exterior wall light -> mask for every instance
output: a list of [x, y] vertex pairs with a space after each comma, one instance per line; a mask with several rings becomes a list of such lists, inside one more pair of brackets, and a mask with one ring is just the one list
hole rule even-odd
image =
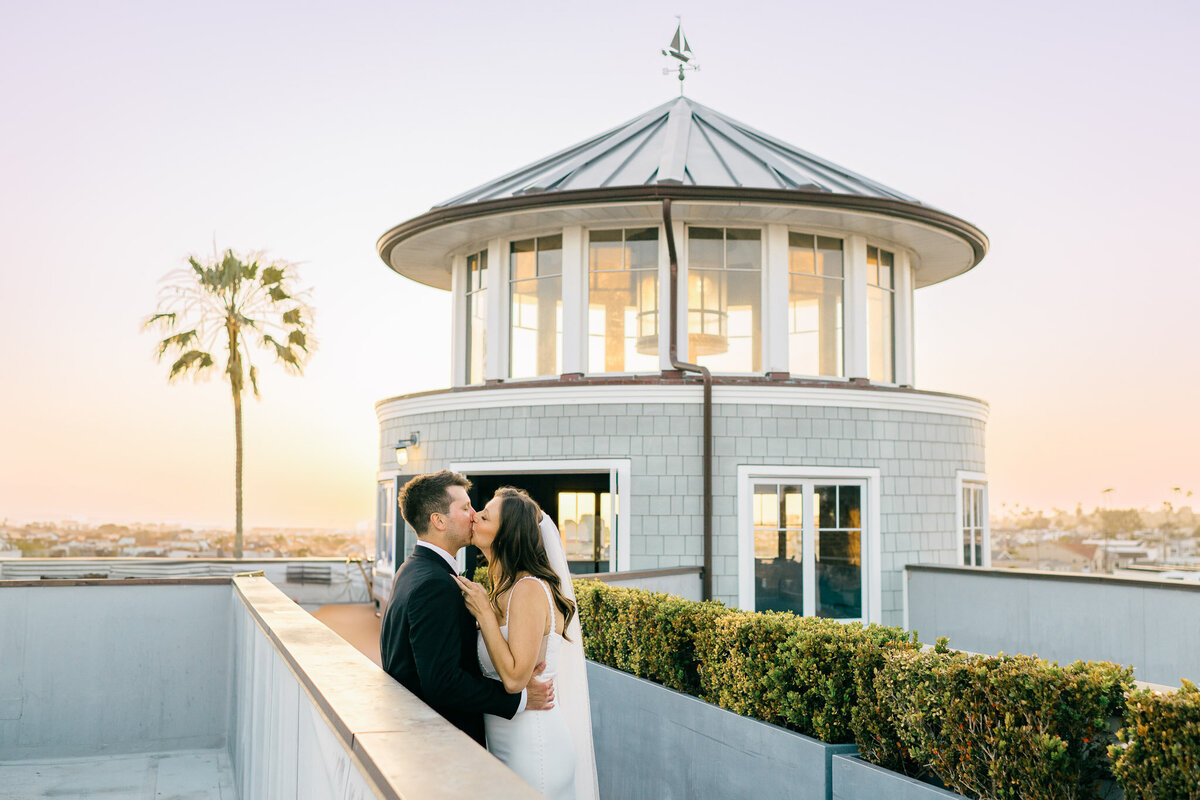
[[395, 447], [395, 457], [399, 466], [405, 466], [408, 462], [408, 447], [417, 448], [419, 441], [419, 432], [413, 432], [409, 438], [398, 441]]

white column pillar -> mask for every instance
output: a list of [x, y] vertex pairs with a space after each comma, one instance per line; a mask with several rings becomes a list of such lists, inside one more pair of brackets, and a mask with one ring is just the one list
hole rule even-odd
[[586, 355], [587, 333], [586, 329], [587, 317], [586, 294], [587, 286], [583, 228], [577, 225], [564, 227], [562, 234], [562, 301], [563, 339], [561, 345], [563, 349], [562, 364], [562, 373], [582, 373], [587, 370]]
[[501, 238], [488, 241], [487, 337], [485, 369], [485, 380], [505, 379], [508, 374], [508, 355], [509, 269], [507, 253], [507, 241]]
[[766, 231], [766, 251], [763, 286], [765, 351], [763, 355], [764, 372], [789, 372], [788, 331], [787, 315], [788, 301], [788, 230], [785, 224], [769, 224]]
[[909, 252], [899, 249], [895, 254], [895, 332], [895, 380], [897, 384], [914, 386], [913, 291], [913, 279]]
[[467, 282], [465, 257], [461, 255], [451, 256], [452, 330], [452, 365], [451, 386], [465, 385], [468, 381], [466, 366], [466, 356], [469, 343], [466, 337], [467, 318], [466, 313], [466, 298]]
[[869, 358], [867, 333], [866, 242], [864, 237], [853, 235], [845, 239], [844, 327], [845, 375], [849, 378], [867, 378], [869, 374]]

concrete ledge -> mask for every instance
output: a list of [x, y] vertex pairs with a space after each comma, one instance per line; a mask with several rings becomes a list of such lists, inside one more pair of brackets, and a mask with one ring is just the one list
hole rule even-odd
[[1041, 570], [1026, 570], [932, 564], [909, 564], [904, 568], [911, 572], [932, 572], [965, 574], [991, 578], [1047, 581], [1067, 583], [1108, 584], [1122, 586], [1142, 586], [1157, 589], [1179, 590], [1187, 592], [1200, 593], [1200, 583], [1191, 583], [1161, 579], [1068, 572], [1053, 572]]
[[538, 794], [466, 735], [450, 724], [345, 641], [282, 594], [276, 587], [263, 577], [240, 577], [233, 579], [235, 591], [262, 632], [269, 638], [302, 688], [383, 798], [457, 798], [468, 796], [521, 800], [537, 798]]
[[167, 585], [171, 586], [184, 585], [206, 585], [229, 584], [232, 579], [228, 577], [195, 577], [191, 578], [105, 578], [0, 580], [0, 588], [35, 587], [92, 586], [136, 586]]

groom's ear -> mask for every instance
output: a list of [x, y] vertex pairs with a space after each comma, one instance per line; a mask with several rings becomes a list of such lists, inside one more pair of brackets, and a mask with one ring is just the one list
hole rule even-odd
[[446, 526], [446, 516], [438, 512], [432, 512], [430, 515], [428, 532], [440, 531], [444, 531]]

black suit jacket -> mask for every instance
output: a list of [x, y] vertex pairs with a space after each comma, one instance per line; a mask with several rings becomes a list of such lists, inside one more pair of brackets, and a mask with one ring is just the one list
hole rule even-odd
[[507, 694], [502, 683], [482, 676], [476, 654], [476, 625], [453, 578], [454, 572], [439, 554], [418, 545], [396, 575], [389, 604], [382, 621], [380, 642], [383, 669], [450, 722], [484, 745], [483, 713], [509, 718], [514, 717], [520, 702], [520, 694]]

